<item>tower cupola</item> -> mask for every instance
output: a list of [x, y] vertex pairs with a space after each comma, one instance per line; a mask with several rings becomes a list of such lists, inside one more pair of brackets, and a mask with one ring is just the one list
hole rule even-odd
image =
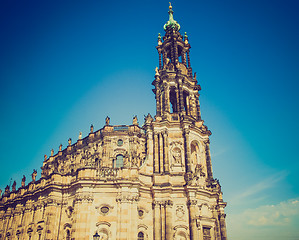
[[165, 34], [163, 38], [159, 32], [158, 39], [158, 44], [157, 48], [159, 56], [159, 66], [156, 70], [155, 80], [153, 82], [155, 89], [153, 90], [156, 96], [157, 112], [157, 117], [161, 117], [162, 119], [175, 120], [179, 120], [181, 116], [188, 116], [190, 120], [201, 121], [199, 102], [198, 98], [200, 94], [197, 92], [201, 89], [196, 78], [196, 74], [193, 76], [190, 60], [189, 52], [191, 48], [188, 37], [186, 32], [183, 36], [180, 32], [180, 24], [175, 20], [174, 20], [172, 7], [170, 3], [168, 14], [169, 14], [169, 19], [164, 26]]

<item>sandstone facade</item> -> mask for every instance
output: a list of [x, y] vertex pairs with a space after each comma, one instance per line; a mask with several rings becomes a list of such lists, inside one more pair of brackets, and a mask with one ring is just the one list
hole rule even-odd
[[210, 132], [204, 124], [200, 114], [199, 93], [200, 87], [190, 65], [188, 36], [179, 34], [180, 26], [173, 18], [173, 12], [170, 6], [169, 13], [169, 21], [164, 25], [165, 36], [158, 38], [159, 66], [156, 70], [153, 92], [156, 98], [156, 115], [154, 119], [149, 113], [145, 118], [142, 128], [137, 122], [137, 118], [133, 119], [132, 125], [112, 126], [108, 117], [104, 128], [94, 132], [92, 125], [89, 135], [84, 138], [80, 135], [78, 140], [73, 144], [69, 138], [69, 146], [65, 149], [60, 148], [56, 155], [53, 150], [50, 157], [45, 156], [40, 180], [36, 180], [36, 171], [32, 175], [32, 180], [26, 185], [24, 177], [21, 187], [17, 190], [14, 183], [11, 190], [8, 186], [0, 199], [0, 239], [61, 239], [91, 240], [96, 233], [103, 239], [139, 239], [190, 239], [194, 240], [211, 239], [226, 240], [225, 209], [226, 204], [223, 200], [219, 181], [213, 177], [209, 143]]

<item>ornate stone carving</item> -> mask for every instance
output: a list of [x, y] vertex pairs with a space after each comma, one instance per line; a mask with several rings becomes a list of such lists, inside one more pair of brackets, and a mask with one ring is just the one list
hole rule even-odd
[[197, 204], [197, 200], [193, 199], [191, 199], [187, 201], [187, 205], [190, 206], [198, 205]]
[[36, 181], [37, 171], [38, 170], [34, 169], [32, 175], [31, 173], [32, 179], [32, 181], [35, 182]]
[[184, 216], [185, 214], [185, 210], [183, 205], [177, 205], [176, 208], [176, 215], [180, 221]]
[[172, 155], [174, 160], [174, 164], [181, 164], [182, 161], [181, 150], [177, 147], [172, 150]]
[[138, 121], [137, 116], [134, 116], [133, 119], [133, 125], [138, 126]]
[[174, 141], [169, 144], [171, 150], [170, 151], [172, 159], [172, 165], [182, 165], [182, 157], [183, 157], [182, 153], [182, 149], [183, 143], [180, 141]]
[[67, 215], [68, 218], [71, 218], [74, 210], [75, 209], [71, 206], [70, 206], [66, 208], [65, 211]]
[[137, 195], [129, 195], [119, 194], [116, 198], [116, 202], [130, 202], [139, 201], [139, 196]]
[[26, 178], [24, 174], [22, 179], [21, 186], [24, 187], [25, 187], [25, 184]]
[[115, 169], [104, 167], [97, 169], [97, 177], [104, 178], [114, 178], [118, 175], [117, 174], [118, 169]]
[[16, 181], [14, 181], [12, 185], [12, 190], [13, 192], [16, 191]]
[[110, 118], [107, 116], [105, 120], [107, 126], [109, 126], [110, 122]]
[[89, 194], [85, 193], [87, 194], [80, 193], [82, 194], [78, 194], [75, 196], [75, 200], [73, 200], [77, 203], [86, 203], [91, 202], [95, 199], [93, 199], [93, 195], [91, 194]]

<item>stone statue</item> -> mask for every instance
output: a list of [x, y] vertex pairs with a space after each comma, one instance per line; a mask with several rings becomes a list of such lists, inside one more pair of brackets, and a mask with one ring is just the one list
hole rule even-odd
[[94, 129], [93, 123], [92, 125], [91, 123], [90, 129], [90, 133], [93, 133]]
[[149, 112], [147, 116], [145, 116], [144, 121], [145, 119], [145, 123], [151, 123], [153, 120], [152, 116], [151, 116]]
[[31, 175], [32, 177], [32, 181], [35, 182], [37, 174], [37, 171], [38, 170], [34, 169], [32, 175]]
[[12, 187], [12, 191], [16, 191], [16, 181], [14, 181]]
[[138, 125], [138, 120], [136, 114], [133, 118], [133, 125], [137, 125], [136, 126]]
[[47, 159], [47, 155], [45, 153], [44, 157], [44, 161], [48, 160]]
[[158, 67], [156, 67], [155, 70], [155, 76], [159, 76], [160, 75], [158, 69]]
[[2, 190], [0, 188], [0, 199], [2, 196]]
[[10, 190], [9, 191], [9, 187], [8, 184], [5, 188], [5, 192], [4, 193], [5, 195], [9, 194]]
[[173, 153], [172, 153], [174, 160], [175, 164], [181, 164], [181, 150], [179, 148], [175, 148], [174, 150], [173, 148]]
[[60, 144], [59, 147], [59, 151], [62, 151], [62, 144]]
[[21, 186], [24, 187], [25, 187], [25, 184], [26, 178], [24, 174], [22, 179]]
[[51, 152], [51, 156], [55, 155], [54, 154], [54, 150], [52, 148]]
[[70, 147], [72, 143], [72, 139], [70, 137], [68, 140], [68, 144]]
[[167, 66], [169, 64], [170, 60], [169, 58], [166, 58], [165, 62], [165, 66]]
[[83, 139], [82, 138], [82, 132], [80, 132], [79, 135], [79, 140]]
[[106, 121], [106, 125], [109, 125], [110, 123], [110, 118], [107, 116], [105, 120]]

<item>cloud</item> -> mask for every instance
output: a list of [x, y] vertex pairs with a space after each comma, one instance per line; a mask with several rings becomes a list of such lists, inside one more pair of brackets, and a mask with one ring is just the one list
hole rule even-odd
[[298, 218], [299, 214], [299, 200], [297, 199], [290, 199], [290, 200], [282, 202], [276, 205], [269, 205], [261, 206], [255, 209], [250, 209], [245, 211], [243, 214], [249, 225], [258, 226], [284, 226], [288, 225], [292, 221], [292, 217], [297, 216]]
[[[245, 200], [243, 199], [248, 199], [249, 197], [257, 195], [267, 189], [269, 189], [277, 185], [277, 183], [284, 179], [289, 174], [285, 171], [281, 171], [279, 172], [274, 174], [255, 184], [251, 186], [244, 191], [238, 194], [230, 200], [230, 204], [234, 205], [240, 203], [241, 203]], [[259, 195], [258, 197], [260, 198], [264, 198], [263, 197]]]
[[286, 200], [274, 205], [263, 205], [253, 209], [247, 209], [241, 213], [228, 215], [227, 223], [229, 231], [230, 239], [240, 239], [241, 235], [246, 233], [246, 237], [241, 239], [259, 239], [257, 236], [265, 236], [261, 239], [297, 239], [292, 237], [298, 236], [298, 227], [297, 227], [299, 220], [299, 196], [298, 198]]

